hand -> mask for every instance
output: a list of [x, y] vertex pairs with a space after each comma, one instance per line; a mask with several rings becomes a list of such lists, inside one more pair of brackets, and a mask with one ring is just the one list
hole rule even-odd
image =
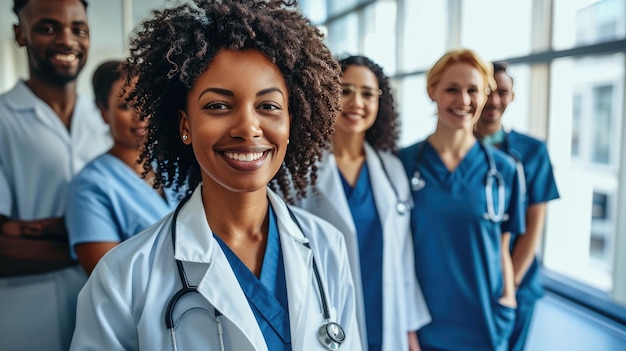
[[67, 232], [65, 226], [64, 220], [61, 216], [54, 218], [49, 218], [30, 221], [10, 220], [5, 221], [0, 229], [3, 235], [13, 237], [19, 237], [33, 239], [52, 239], [56, 240], [67, 241]]
[[11, 276], [16, 276], [34, 274], [40, 274], [75, 265], [77, 262], [71, 258], [68, 243], [57, 240], [35, 240], [16, 236], [0, 235], [0, 278]]
[[421, 348], [420, 348], [417, 336], [417, 333], [414, 331], [410, 332], [408, 332], [408, 341], [409, 351], [421, 351]]

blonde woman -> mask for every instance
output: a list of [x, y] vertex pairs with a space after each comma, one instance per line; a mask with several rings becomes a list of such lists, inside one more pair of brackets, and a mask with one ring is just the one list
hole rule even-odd
[[401, 150], [400, 156], [410, 181], [415, 206], [412, 212], [412, 222], [416, 272], [432, 316], [432, 322], [418, 332], [422, 350], [507, 350], [507, 339], [513, 324], [516, 304], [511, 259], [508, 248], [511, 232], [518, 233], [523, 232], [524, 220], [515, 165], [504, 153], [480, 143], [473, 134], [474, 125], [480, 116], [488, 95], [495, 87], [491, 65], [483, 61], [473, 51], [462, 49], [448, 52], [438, 60], [427, 75], [427, 93], [437, 107], [437, 129], [425, 140]]

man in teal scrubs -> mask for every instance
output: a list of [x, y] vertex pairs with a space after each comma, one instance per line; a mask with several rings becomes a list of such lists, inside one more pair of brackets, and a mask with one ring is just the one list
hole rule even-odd
[[513, 78], [507, 73], [507, 64], [495, 62], [494, 67], [494, 77], [497, 83], [497, 90], [490, 94], [486, 105], [476, 127], [476, 135], [485, 142], [499, 148], [514, 158], [519, 164], [519, 175], [524, 184], [526, 191], [525, 203], [526, 221], [526, 233], [512, 233], [511, 244], [511, 253], [514, 267], [515, 283], [517, 287], [516, 297], [518, 305], [514, 329], [509, 342], [509, 350], [523, 351], [526, 341], [535, 303], [543, 294], [542, 284], [539, 280], [539, 265], [535, 256], [535, 252], [544, 228], [546, 206], [547, 202], [559, 198], [558, 192], [548, 152], [545, 143], [531, 136], [514, 131], [505, 131], [501, 122], [502, 116], [510, 102], [514, 101]]

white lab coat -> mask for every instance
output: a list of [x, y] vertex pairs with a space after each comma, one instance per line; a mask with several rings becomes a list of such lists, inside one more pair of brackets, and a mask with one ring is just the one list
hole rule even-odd
[[[390, 183], [397, 189], [400, 199], [404, 201], [411, 201], [411, 196], [405, 172], [400, 161], [390, 153], [380, 152], [378, 157], [375, 150], [365, 142], [365, 156], [371, 179], [373, 195], [382, 226], [383, 238], [383, 351], [408, 350], [407, 332], [417, 330], [429, 322], [431, 318], [415, 274], [412, 238], [410, 226], [410, 211], [400, 215], [396, 209], [398, 199]], [[318, 165], [317, 187], [320, 193], [318, 197], [310, 192], [306, 198], [296, 201], [297, 205], [330, 222], [344, 234], [348, 252], [352, 274], [356, 279], [357, 314], [363, 345], [367, 345], [367, 340], [360, 264], [358, 240], [356, 229], [346, 197], [334, 155], [327, 151]], [[391, 179], [388, 179], [379, 161], [382, 160]]]
[[[228, 261], [207, 224], [199, 186], [179, 214], [176, 225], [176, 248], [174, 254], [171, 237], [172, 213], [152, 227], [122, 243], [102, 258], [79, 295], [76, 327], [70, 350], [171, 350], [170, 336], [164, 322], [165, 310], [169, 300], [182, 287], [174, 259], [182, 260], [191, 285], [198, 285], [198, 293], [192, 293], [181, 299], [174, 314], [177, 318], [185, 311], [185, 317], [177, 323], [176, 338], [179, 350], [218, 350], [218, 339], [213, 306], [221, 312], [226, 351], [268, 350], [261, 331]], [[317, 338], [318, 329], [324, 322], [319, 294], [312, 268], [312, 260], [314, 256], [324, 282], [332, 320], [341, 324], [346, 332], [346, 340], [341, 350], [362, 350], [357, 329], [354, 292], [343, 236], [327, 223], [299, 209], [292, 210], [306, 234], [302, 233], [291, 218], [283, 201], [268, 189], [268, 197], [276, 214], [283, 254], [286, 279], [293, 350], [324, 350]]]

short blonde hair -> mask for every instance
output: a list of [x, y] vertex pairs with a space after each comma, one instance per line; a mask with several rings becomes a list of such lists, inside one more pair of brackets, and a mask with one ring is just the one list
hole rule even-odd
[[464, 48], [449, 51], [442, 56], [427, 73], [427, 91], [430, 93], [440, 81], [442, 76], [449, 67], [457, 63], [465, 63], [469, 64], [478, 70], [483, 77], [485, 84], [485, 94], [488, 95], [493, 91], [495, 91], [497, 86], [493, 74], [493, 66], [492, 64], [481, 59], [474, 51]]

